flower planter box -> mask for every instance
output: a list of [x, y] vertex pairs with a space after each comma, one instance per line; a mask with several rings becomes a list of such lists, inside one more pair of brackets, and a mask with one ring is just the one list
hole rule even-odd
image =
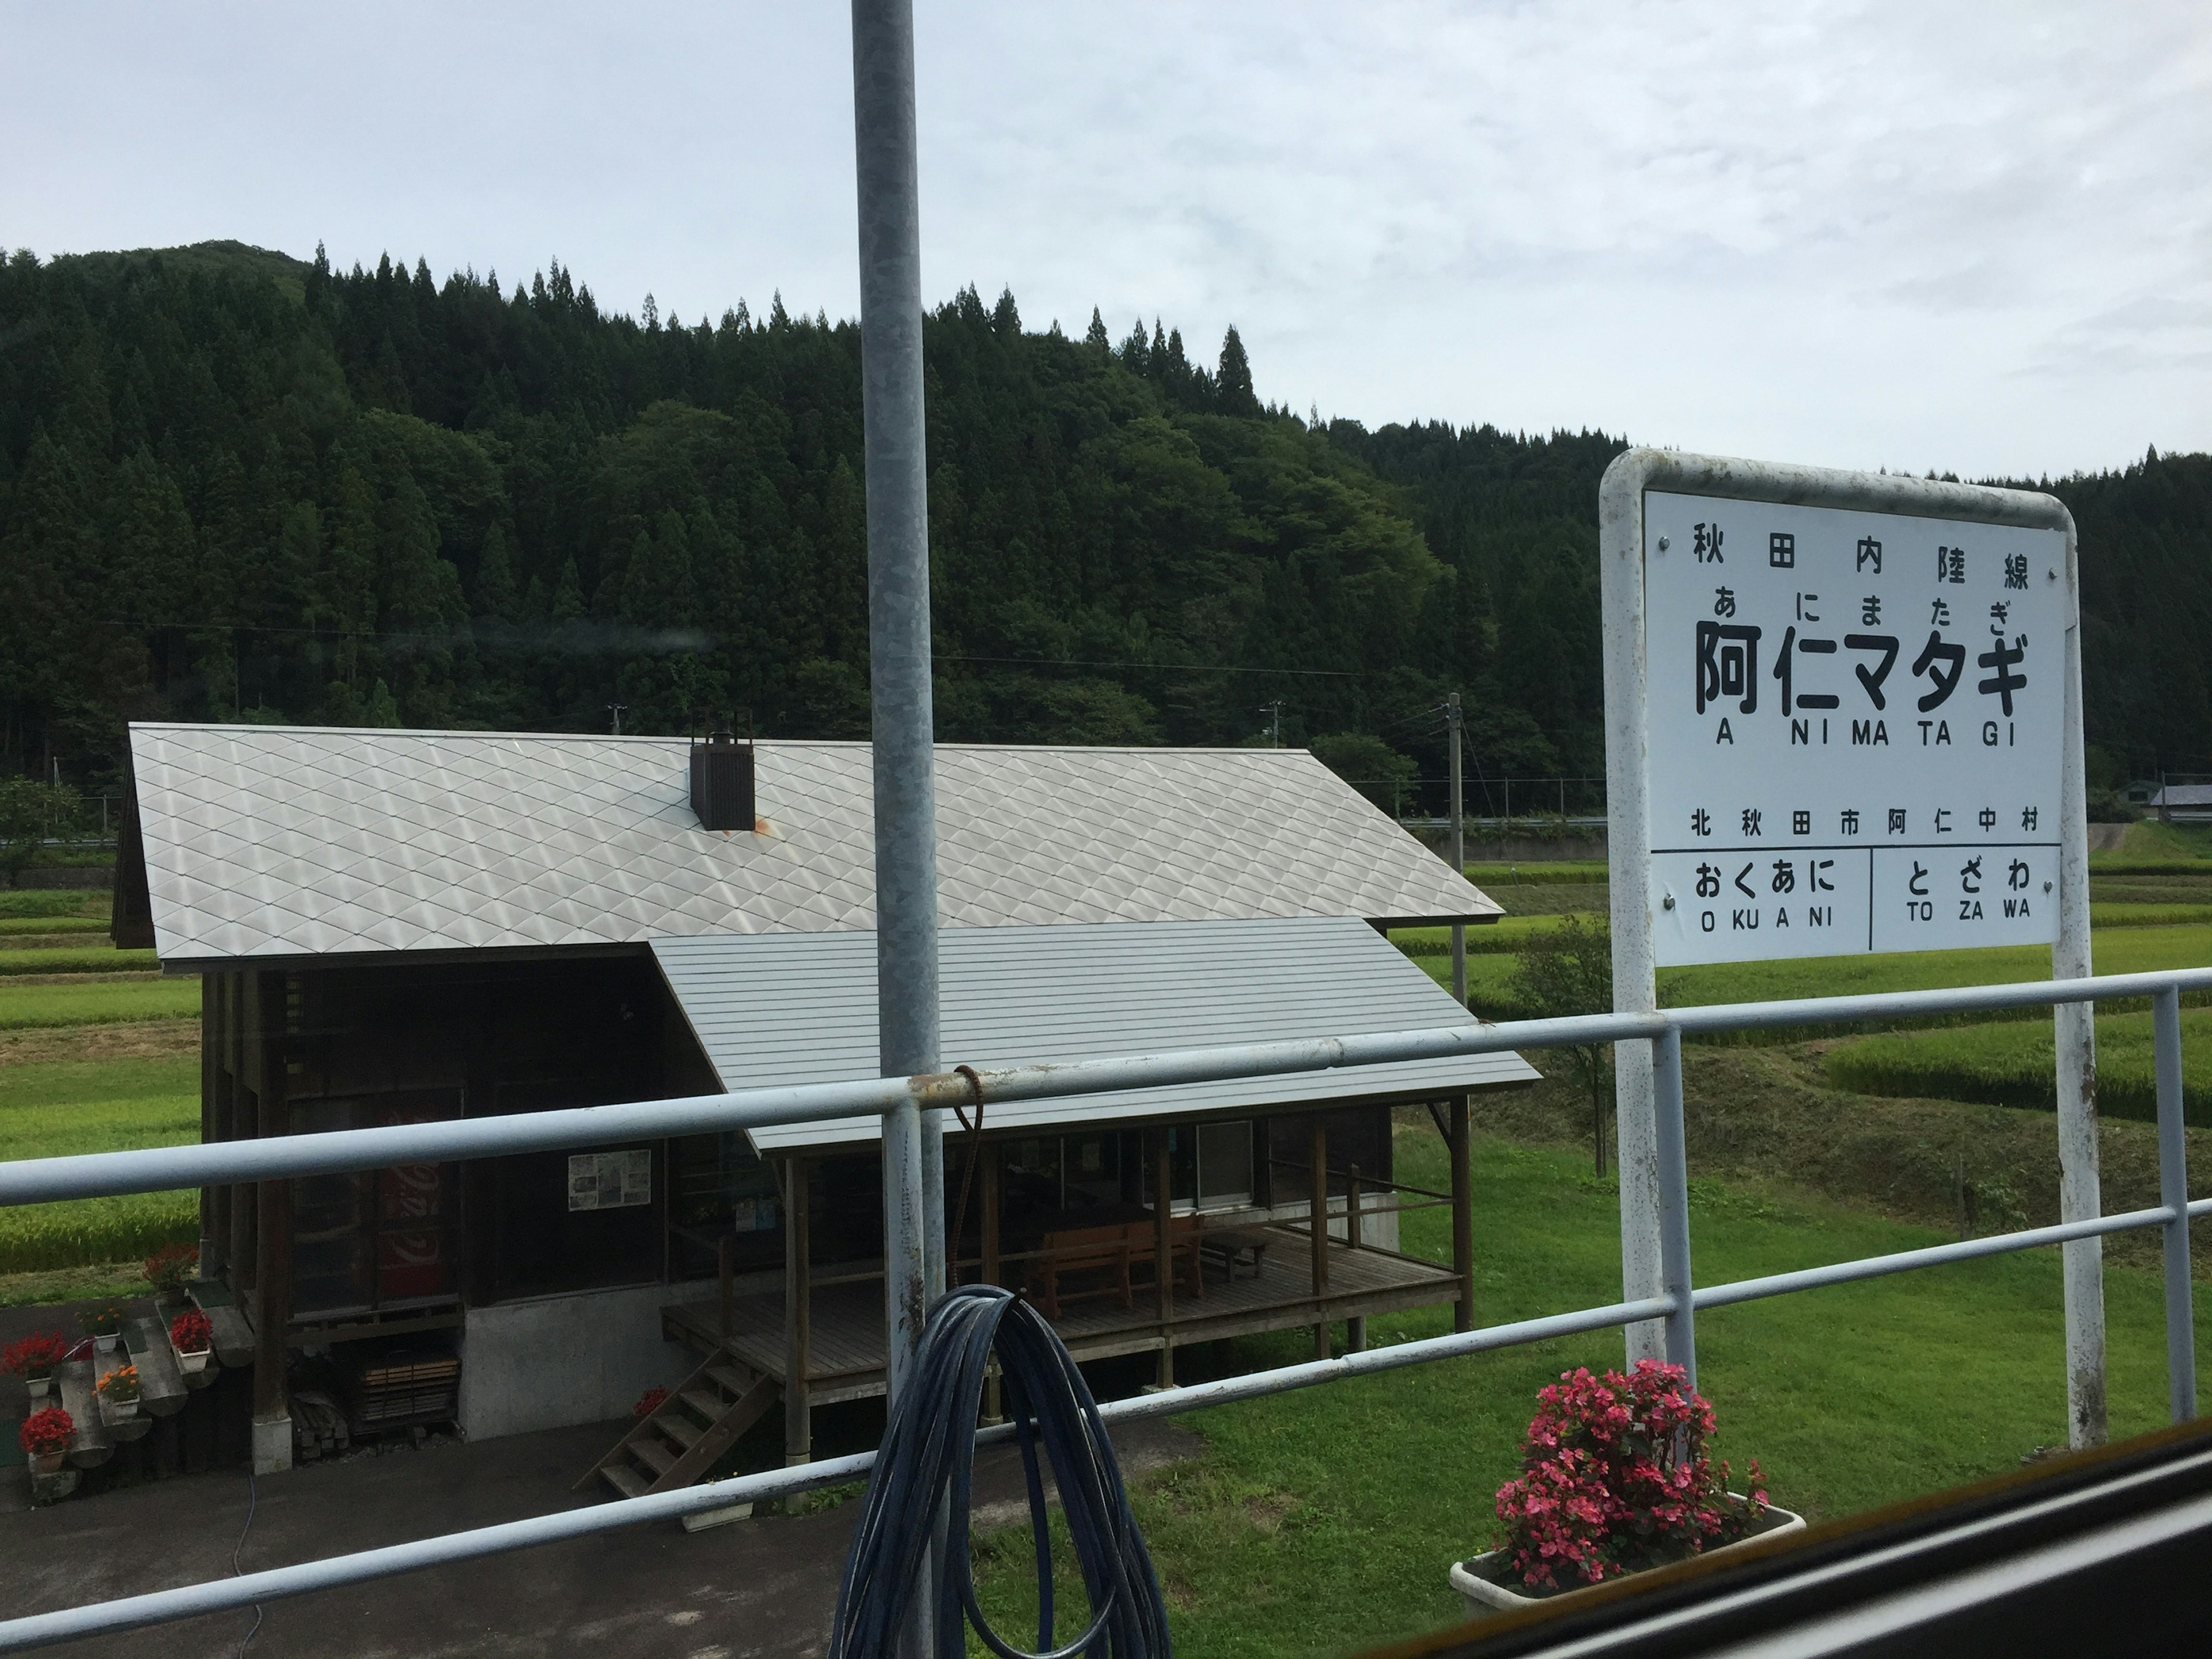
[[34, 1401], [46, 1399], [52, 1391], [52, 1384], [51, 1376], [26, 1377], [25, 1382], [29, 1398]]
[[95, 1334], [94, 1338], [96, 1354], [102, 1357], [110, 1356], [118, 1352], [121, 1340], [120, 1332]]
[[116, 1401], [102, 1394], [100, 1397], [101, 1409], [106, 1420], [112, 1424], [127, 1423], [136, 1419], [140, 1414], [142, 1400], [136, 1398], [126, 1401]]
[[212, 1354], [212, 1348], [204, 1348], [195, 1351], [173, 1350], [180, 1373], [187, 1377], [204, 1370]]
[[[1578, 1583], [1554, 1590], [1528, 1594], [1499, 1581], [1512, 1572], [1506, 1552], [1494, 1551], [1453, 1565], [1449, 1575], [1452, 1587], [1462, 1595], [1470, 1619], [1535, 1606], [1596, 1586]], [[1763, 1539], [1803, 1529], [1806, 1524], [1802, 1516], [1771, 1505], [1753, 1534], [1736, 1541], [1703, 1552], [1696, 1559], [1724, 1557]], [[1744, 1501], [1739, 1494], [1729, 1494], [1738, 1503]]]
[[67, 1450], [64, 1450], [30, 1455], [29, 1462], [33, 1474], [41, 1476], [52, 1476], [60, 1474], [64, 1468], [67, 1459]]

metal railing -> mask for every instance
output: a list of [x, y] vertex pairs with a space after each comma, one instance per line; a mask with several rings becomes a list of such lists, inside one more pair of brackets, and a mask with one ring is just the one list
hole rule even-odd
[[[1602, 1042], [1651, 1043], [1656, 1073], [1662, 1294], [1237, 1376], [1103, 1403], [1109, 1423], [1162, 1416], [1439, 1360], [1652, 1321], [1663, 1321], [1667, 1355], [1694, 1377], [1696, 1312], [1813, 1289], [2129, 1231], [2162, 1230], [2170, 1407], [2177, 1422], [2197, 1414], [2189, 1218], [2212, 1212], [2212, 1199], [2189, 1201], [2183, 1118], [2179, 995], [2212, 988], [2212, 968], [2062, 981], [1720, 1006], [1188, 1050], [1149, 1056], [772, 1089], [676, 1100], [0, 1164], [0, 1206], [243, 1182], [884, 1113], [886, 1109], [1067, 1097], [1188, 1083]], [[1680, 1056], [1684, 1034], [2144, 998], [2153, 1005], [2161, 1199], [2157, 1206], [1707, 1286], [1693, 1284]], [[165, 1590], [0, 1621], [0, 1651], [18, 1651], [99, 1633], [152, 1626], [853, 1480], [867, 1474], [876, 1455], [862, 1453]], [[988, 1443], [1012, 1435], [1004, 1424], [977, 1437]]]

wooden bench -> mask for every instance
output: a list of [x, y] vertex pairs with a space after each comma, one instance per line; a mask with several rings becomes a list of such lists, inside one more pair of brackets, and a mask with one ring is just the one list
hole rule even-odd
[[[1112, 1295], [1124, 1309], [1133, 1306], [1131, 1225], [1122, 1224], [1047, 1231], [1039, 1258], [1031, 1264], [1028, 1276], [1028, 1291], [1048, 1318], [1058, 1318], [1063, 1302]], [[1063, 1291], [1061, 1275], [1103, 1273], [1107, 1282], [1093, 1288]]]
[[[1048, 1231], [1027, 1278], [1028, 1291], [1048, 1318], [1058, 1318], [1063, 1303], [1110, 1295], [1124, 1308], [1133, 1307], [1133, 1267], [1156, 1266], [1157, 1242], [1154, 1223], [1143, 1220], [1094, 1227]], [[1176, 1217], [1170, 1223], [1170, 1272], [1179, 1272], [1190, 1295], [1203, 1297], [1204, 1285], [1200, 1252], [1202, 1222], [1199, 1217]], [[1103, 1273], [1105, 1283], [1086, 1289], [1066, 1291], [1060, 1285], [1062, 1274]]]
[[1273, 1241], [1267, 1230], [1230, 1228], [1207, 1231], [1200, 1239], [1201, 1252], [1223, 1270], [1224, 1279], [1235, 1279], [1239, 1266], [1249, 1267], [1250, 1278], [1261, 1277], [1263, 1255]]

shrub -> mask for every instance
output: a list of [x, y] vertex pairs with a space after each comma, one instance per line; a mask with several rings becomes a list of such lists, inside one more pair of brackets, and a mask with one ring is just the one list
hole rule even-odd
[[75, 1432], [75, 1424], [69, 1413], [59, 1407], [48, 1407], [31, 1414], [20, 1427], [19, 1442], [26, 1454], [35, 1458], [67, 1450]]
[[211, 1345], [212, 1334], [211, 1322], [206, 1314], [196, 1308], [178, 1315], [170, 1323], [169, 1333], [173, 1344], [180, 1353], [204, 1352]]
[[0, 1370], [30, 1378], [44, 1378], [66, 1357], [70, 1344], [57, 1333], [38, 1332], [0, 1348]]
[[1601, 1380], [1582, 1367], [1540, 1391], [1540, 1408], [1524, 1439], [1522, 1472], [1497, 1493], [1497, 1513], [1508, 1529], [1503, 1546], [1523, 1584], [1534, 1589], [1559, 1589], [1560, 1571], [1589, 1583], [1686, 1557], [1747, 1534], [1766, 1511], [1765, 1481], [1755, 1461], [1749, 1467], [1749, 1502], [1739, 1507], [1727, 1496], [1728, 1464], [1712, 1465], [1704, 1445], [1715, 1429], [1710, 1403], [1686, 1388], [1682, 1368], [1645, 1358], [1627, 1375], [1608, 1370]]
[[196, 1245], [175, 1242], [164, 1246], [144, 1261], [141, 1273], [160, 1295], [168, 1297], [179, 1292], [198, 1273], [198, 1254]]

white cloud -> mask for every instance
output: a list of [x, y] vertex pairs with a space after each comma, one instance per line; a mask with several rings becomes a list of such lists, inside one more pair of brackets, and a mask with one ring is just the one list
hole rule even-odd
[[[1682, 4], [1146, 3], [1082, 9], [999, 3], [921, 9], [925, 276], [931, 295], [1011, 284], [1031, 326], [1163, 316], [1205, 357], [1232, 320], [1246, 336], [1263, 395], [1372, 421], [1431, 416], [1528, 428], [1594, 425], [1656, 442], [1833, 463], [2035, 473], [2120, 463], [2144, 448], [2212, 447], [2212, 31], [2200, 6]], [[520, 276], [556, 253], [609, 304], [696, 317], [779, 288], [794, 307], [854, 306], [848, 46], [842, 8], [574, 7], [145, 9], [99, 15], [16, 9], [0, 94], [0, 238], [50, 251], [232, 236], [305, 252], [320, 236], [343, 262], [392, 253]]]

